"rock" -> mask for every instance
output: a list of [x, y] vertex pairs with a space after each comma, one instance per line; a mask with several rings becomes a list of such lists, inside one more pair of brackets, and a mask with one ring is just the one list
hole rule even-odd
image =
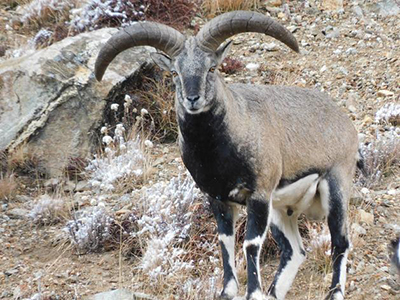
[[114, 299], [123, 300], [139, 300], [156, 299], [152, 297], [151, 296], [140, 293], [135, 293], [125, 289], [119, 289], [117, 290], [100, 293], [90, 297], [86, 298], [86, 300], [116, 300]]
[[381, 97], [390, 97], [394, 95], [394, 92], [393, 92], [386, 90], [379, 90], [377, 93], [378, 96]]
[[25, 203], [29, 202], [33, 200], [33, 198], [26, 195], [16, 195], [15, 197], [16, 201]]
[[336, 11], [343, 10], [343, 0], [323, 0], [322, 2], [322, 6], [321, 8], [326, 11]]
[[260, 66], [259, 64], [255, 63], [250, 63], [246, 65], [246, 68], [251, 71], [253, 71], [257, 70]]
[[362, 209], [359, 209], [357, 215], [358, 215], [358, 219], [360, 223], [363, 223], [371, 225], [374, 223], [374, 215], [370, 213], [366, 212]]
[[357, 5], [353, 7], [352, 10], [355, 15], [360, 18], [363, 18], [364, 16], [364, 14], [362, 8], [359, 6]]
[[277, 7], [281, 5], [282, 5], [282, 0], [269, 0], [265, 1], [265, 6], [270, 7]]
[[375, 13], [383, 17], [394, 16], [400, 13], [400, 7], [398, 3], [394, 0], [385, 0], [378, 3], [371, 4], [366, 6], [367, 10], [371, 12]]
[[264, 47], [265, 50], [270, 51], [278, 51], [279, 49], [278, 45], [276, 43], [273, 42], [266, 44]]
[[25, 209], [17, 208], [15, 208], [8, 211], [7, 214], [11, 219], [23, 219], [27, 217], [29, 213], [29, 211]]
[[352, 230], [359, 235], [366, 235], [366, 229], [365, 229], [358, 224], [357, 223], [353, 223], [351, 227]]
[[46, 48], [22, 57], [10, 59], [0, 62], [0, 137], [0, 150], [7, 149], [10, 153], [21, 146], [25, 147], [29, 153], [35, 153], [36, 157], [49, 177], [55, 177], [62, 175], [71, 158], [89, 159], [91, 153], [97, 148], [97, 141], [96, 134], [93, 130], [101, 125], [106, 102], [104, 100], [111, 88], [132, 72], [137, 69], [145, 62], [152, 62], [149, 55], [149, 47], [133, 48], [118, 55], [108, 69], [101, 83], [97, 82], [93, 75], [94, 63], [101, 47], [118, 29], [106, 28], [67, 38]]

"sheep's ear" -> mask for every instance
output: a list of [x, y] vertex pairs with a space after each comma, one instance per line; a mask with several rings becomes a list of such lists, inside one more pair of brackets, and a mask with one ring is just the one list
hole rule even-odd
[[230, 50], [232, 43], [232, 41], [230, 41], [224, 45], [222, 45], [216, 50], [216, 54], [218, 62], [218, 65], [222, 63], [222, 62], [225, 58]]
[[152, 59], [158, 66], [164, 70], [169, 72], [171, 71], [172, 61], [168, 56], [162, 53], [157, 52], [153, 52], [150, 54]]

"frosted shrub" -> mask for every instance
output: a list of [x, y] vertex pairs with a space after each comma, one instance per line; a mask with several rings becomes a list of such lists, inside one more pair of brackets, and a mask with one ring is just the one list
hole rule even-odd
[[138, 239], [145, 240], [147, 246], [144, 252], [140, 266], [143, 272], [154, 279], [160, 277], [172, 277], [184, 271], [190, 271], [194, 266], [193, 261], [189, 258], [194, 253], [189, 253], [186, 247], [182, 247], [182, 243], [188, 240], [191, 227], [193, 222], [191, 209], [196, 201], [200, 200], [201, 194], [190, 175], [184, 176], [180, 175], [173, 178], [168, 182], [159, 182], [150, 187], [145, 187], [141, 189], [133, 192], [133, 196], [139, 199], [138, 204], [138, 209], [142, 214], [138, 221], [139, 230], [134, 234]]
[[400, 136], [396, 129], [393, 128], [387, 132], [381, 133], [378, 130], [375, 140], [368, 144], [361, 144], [360, 147], [362, 155], [364, 158], [364, 173], [359, 175], [358, 184], [370, 188], [375, 187], [380, 185], [385, 176], [395, 170], [395, 167], [400, 165]]
[[110, 231], [111, 225], [113, 224], [114, 220], [107, 212], [103, 206], [97, 206], [85, 211], [81, 211], [76, 214], [75, 219], [68, 222], [64, 228], [64, 232], [67, 233], [70, 240], [80, 251], [87, 252], [94, 252], [102, 249], [111, 236]]
[[42, 195], [37, 201], [33, 203], [33, 206], [28, 216], [35, 223], [40, 225], [44, 225], [55, 224], [61, 221], [66, 218], [69, 211], [67, 205], [63, 199], [57, 198], [53, 198], [48, 195]]
[[400, 124], [400, 104], [398, 103], [388, 103], [381, 107], [376, 114], [375, 118], [376, 122], [380, 123], [381, 122], [385, 122], [390, 123], [394, 125]]
[[85, 4], [81, 8], [75, 9], [71, 11], [71, 25], [78, 30], [82, 31], [87, 29], [91, 30], [99, 28], [102, 24], [109, 23], [124, 26], [130, 25], [132, 21], [143, 20], [145, 6], [131, 3], [134, 1], [118, 0], [87, 0]]
[[40, 23], [47, 19], [51, 18], [55, 18], [59, 14], [61, 15], [68, 11], [75, 6], [76, 0], [33, 0], [28, 4], [21, 7], [18, 12], [21, 16], [20, 21], [24, 23], [35, 22]]
[[105, 150], [103, 155], [95, 155], [95, 157], [89, 164], [86, 170], [90, 177], [89, 182], [92, 186], [101, 190], [110, 191], [115, 189], [115, 185], [119, 180], [123, 180], [127, 178], [134, 179], [140, 179], [144, 172], [143, 170], [145, 166], [146, 160], [142, 150], [141, 141], [138, 136], [134, 139], [126, 142], [124, 136], [125, 129], [122, 124], [118, 124], [116, 127], [113, 138], [107, 134], [108, 130], [102, 128], [102, 132], [106, 135], [103, 138], [103, 142], [106, 146]]

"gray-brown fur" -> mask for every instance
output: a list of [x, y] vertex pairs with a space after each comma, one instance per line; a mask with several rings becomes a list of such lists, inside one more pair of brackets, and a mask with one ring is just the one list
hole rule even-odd
[[[234, 12], [224, 14], [207, 23], [196, 37], [185, 38], [180, 33], [164, 25], [162, 30], [154, 23], [135, 24], [113, 37], [100, 52], [95, 69], [96, 78], [100, 79], [111, 60], [120, 52], [130, 47], [147, 44], [164, 51], [169, 57], [159, 53], [152, 54], [153, 59], [163, 68], [173, 73], [176, 90], [176, 108], [179, 126], [179, 142], [183, 160], [199, 187], [208, 195], [217, 221], [224, 262], [224, 285], [221, 295], [221, 299], [233, 299], [239, 290], [234, 263], [234, 231], [235, 217], [233, 213], [232, 202], [247, 206], [248, 218], [244, 248], [247, 259], [248, 278], [246, 300], [263, 300], [259, 261], [259, 256], [268, 226], [271, 222], [283, 253], [278, 271], [267, 293], [275, 299], [283, 300], [305, 255], [297, 225], [297, 218], [302, 212], [317, 218], [326, 216], [332, 237], [333, 277], [328, 299], [341, 300], [344, 296], [345, 271], [349, 243], [347, 235], [346, 209], [357, 159], [357, 134], [351, 122], [329, 97], [317, 91], [295, 87], [246, 85], [242, 84], [227, 85], [216, 69], [228, 52], [231, 43], [219, 46], [225, 39], [237, 33], [249, 31], [261, 32], [276, 38], [298, 52], [297, 42], [293, 35], [277, 22], [261, 14], [249, 12]], [[171, 32], [172, 39], [167, 36], [166, 32]]]

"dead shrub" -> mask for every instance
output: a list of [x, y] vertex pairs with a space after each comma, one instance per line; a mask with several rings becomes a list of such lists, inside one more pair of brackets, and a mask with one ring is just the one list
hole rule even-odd
[[[104, 118], [110, 129], [114, 128], [118, 123], [122, 122], [127, 129], [134, 128], [148, 136], [152, 136], [152, 140], [157, 140], [161, 142], [172, 142], [176, 140], [178, 131], [177, 127], [174, 103], [175, 94], [171, 78], [167, 76], [156, 66], [152, 64], [143, 64], [138, 70], [124, 81], [113, 88], [107, 97], [108, 104], [106, 109]], [[115, 110], [111, 109], [111, 105], [119, 104]]]
[[244, 67], [243, 63], [236, 59], [230, 57], [226, 57], [222, 63], [220, 69], [223, 72], [230, 75], [233, 74], [234, 74], [242, 70], [243, 70]]
[[43, 226], [56, 224], [64, 220], [67, 220], [70, 213], [70, 208], [66, 199], [56, 197], [52, 197], [48, 195], [43, 195], [34, 202], [31, 205], [29, 216], [33, 223]]
[[357, 179], [357, 184], [369, 188], [379, 187], [383, 183], [384, 179], [393, 174], [399, 174], [400, 168], [400, 139], [398, 134], [394, 131], [390, 131], [383, 134], [378, 132], [374, 140], [370, 143], [361, 145], [360, 149], [363, 157], [363, 167]]
[[78, 31], [82, 31], [96, 29], [106, 27], [113, 27], [126, 26], [130, 24], [134, 21], [142, 21], [146, 20], [159, 22], [176, 28], [176, 29], [181, 30], [189, 27], [191, 21], [198, 9], [197, 1], [181, 0], [127, 0], [129, 1], [116, 0], [108, 1], [103, 3], [91, 0], [82, 8], [77, 10], [71, 21], [72, 28]]

